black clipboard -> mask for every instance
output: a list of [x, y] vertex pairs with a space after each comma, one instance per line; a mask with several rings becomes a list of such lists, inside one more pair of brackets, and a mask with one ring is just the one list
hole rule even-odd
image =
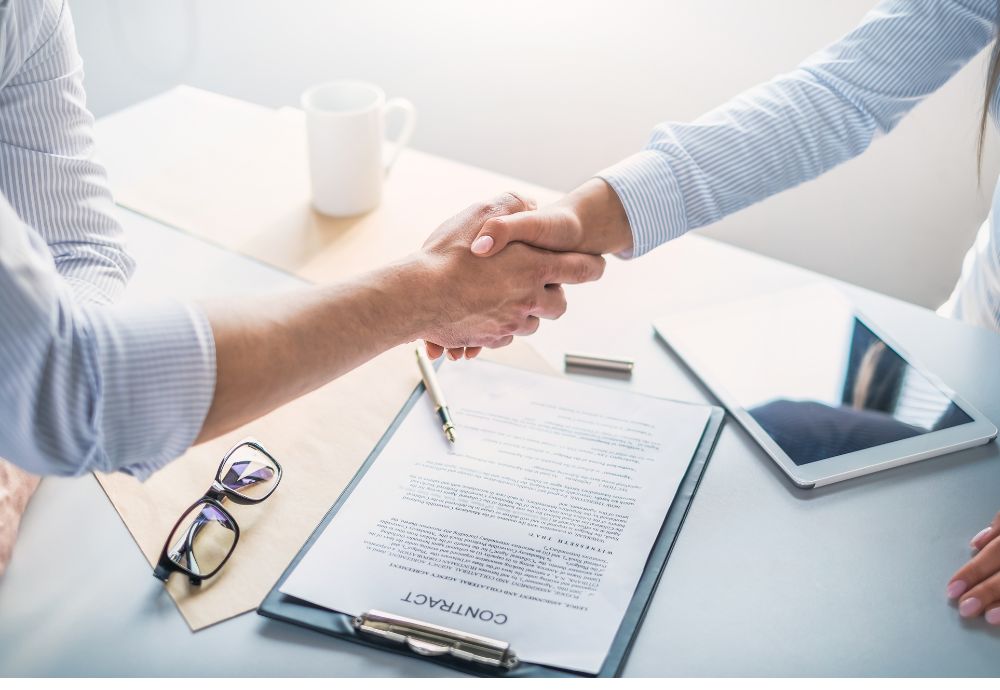
[[[282, 593], [279, 589], [331, 520], [346, 502], [362, 478], [376, 460], [402, 421], [415, 405], [424, 391], [424, 384], [419, 384], [345, 490], [325, 516], [257, 609], [260, 615], [307, 628], [360, 644], [422, 659], [473, 675], [488, 677], [592, 677], [596, 675], [545, 665], [521, 662], [512, 668], [494, 667], [460, 659], [450, 655], [430, 656], [394, 642], [356, 630], [354, 616], [317, 606]], [[675, 495], [607, 656], [597, 677], [614, 677], [620, 675], [656, 587], [702, 477], [724, 421], [724, 409], [708, 405], [711, 409], [701, 440]]]

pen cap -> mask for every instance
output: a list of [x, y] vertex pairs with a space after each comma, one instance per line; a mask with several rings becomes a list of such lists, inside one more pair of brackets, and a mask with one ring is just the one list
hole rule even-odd
[[620, 358], [615, 358], [603, 357], [595, 355], [574, 353], [566, 353], [564, 357], [565, 367], [570, 368], [588, 370], [597, 370], [622, 374], [627, 374], [632, 372], [634, 364], [631, 360]]

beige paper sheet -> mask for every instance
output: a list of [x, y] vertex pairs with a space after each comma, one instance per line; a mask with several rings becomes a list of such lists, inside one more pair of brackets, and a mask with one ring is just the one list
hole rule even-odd
[[371, 269], [415, 251], [440, 223], [477, 200], [486, 200], [509, 190], [532, 196], [540, 203], [551, 202], [559, 193], [484, 170], [414, 150], [404, 150], [386, 180], [381, 206], [366, 215], [344, 219], [327, 218], [311, 210], [303, 113], [295, 109], [271, 110], [189, 87], [181, 87], [102, 119], [96, 126], [100, 156], [108, 168], [116, 202], [229, 249], [259, 259], [314, 282], [328, 282]]
[[[387, 182], [382, 205], [372, 213], [353, 219], [327, 219], [310, 210], [302, 113], [293, 109], [276, 111], [187, 87], [182, 87], [98, 121], [99, 153], [108, 168], [117, 203], [208, 240], [316, 282], [333, 282], [414, 251], [441, 221], [475, 200], [512, 190], [534, 195], [541, 203], [553, 199], [555, 193], [469, 166], [414, 151], [403, 152]], [[197, 589], [175, 574], [167, 587], [193, 631], [255, 608], [367, 456], [419, 380], [411, 347], [400, 347], [385, 354], [328, 385], [220, 439], [196, 447], [142, 484], [125, 475], [98, 475], [98, 479], [151, 565], [177, 517], [208, 488], [224, 451], [243, 436], [254, 436], [278, 458], [285, 470], [281, 487], [264, 505], [231, 507], [242, 531], [237, 551], [220, 574]], [[486, 356], [526, 368], [548, 370], [544, 362], [526, 345], [515, 346]]]

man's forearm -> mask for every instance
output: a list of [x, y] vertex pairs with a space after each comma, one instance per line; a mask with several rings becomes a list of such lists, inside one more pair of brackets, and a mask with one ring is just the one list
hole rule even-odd
[[422, 311], [428, 300], [421, 298], [420, 268], [408, 261], [374, 271], [346, 283], [248, 302], [219, 302], [206, 304], [204, 309], [212, 328], [216, 347], [216, 391], [197, 442], [202, 442], [231, 430], [321, 386], [396, 345], [416, 339], [426, 319]]

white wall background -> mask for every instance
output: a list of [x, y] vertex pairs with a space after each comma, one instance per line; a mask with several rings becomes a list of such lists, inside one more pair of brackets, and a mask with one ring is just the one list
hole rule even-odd
[[[71, 0], [86, 68], [90, 105], [99, 116], [183, 82], [272, 106], [295, 104], [306, 85], [331, 78], [354, 77], [380, 82], [389, 94], [410, 97], [421, 111], [413, 146], [563, 190], [643, 146], [652, 124], [665, 119], [690, 119], [743, 89], [781, 72], [852, 27], [875, 0], [620, 0], [507, 0], [500, 2], [445, 0], [271, 0]], [[958, 273], [962, 256], [987, 212], [1000, 151], [990, 142], [981, 186], [976, 178], [975, 145], [986, 56], [980, 56], [937, 94], [916, 109], [891, 137], [877, 141], [867, 154], [823, 177], [733, 216], [706, 230], [713, 236], [929, 307], [944, 301]]]

